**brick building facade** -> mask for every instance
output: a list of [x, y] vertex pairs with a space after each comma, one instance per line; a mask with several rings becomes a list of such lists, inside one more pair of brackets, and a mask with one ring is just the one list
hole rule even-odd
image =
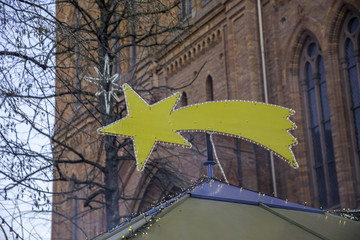
[[[320, 0], [316, 1], [262, 0], [259, 7], [256, 0], [182, 0], [182, 13], [193, 25], [190, 30], [183, 34], [183, 42], [168, 49], [151, 64], [152, 72], [146, 75], [146, 87], [165, 85], [183, 92], [183, 105], [213, 100], [238, 99], [264, 102], [266, 93], [270, 103], [295, 109], [296, 114], [291, 117], [298, 127], [291, 133], [299, 140], [293, 150], [300, 167], [296, 170], [280, 159], [274, 157], [278, 197], [292, 201], [326, 209], [348, 208], [358, 208], [360, 204], [360, 123], [360, 90], [359, 85], [360, 57], [360, 2], [356, 0]], [[165, 188], [175, 191], [206, 173], [202, 164], [206, 159], [205, 148], [201, 144], [204, 140], [203, 133], [192, 133], [193, 141], [200, 143], [197, 150], [174, 148], [177, 156], [167, 165], [168, 171], [153, 170], [153, 175], [136, 172], [134, 162], [124, 162], [119, 171], [125, 181], [122, 194], [144, 200], [121, 200], [120, 211], [124, 213], [135, 213], [149, 206], [148, 202], [159, 200], [163, 194], [154, 184], [159, 178], [170, 179]], [[220, 161], [231, 184], [272, 195], [273, 191], [269, 153], [260, 147], [245, 141], [223, 136], [213, 136]], [[76, 219], [77, 223], [89, 238], [105, 230], [103, 211], [99, 209]], [[53, 239], [65, 228], [69, 230], [63, 237], [67, 239], [84, 238], [85, 234], [65, 221], [58, 224], [60, 218], [53, 217]], [[84, 136], [77, 134], [79, 147], [87, 149], [86, 154], [96, 154], [100, 143], [89, 142]], [[77, 129], [97, 129], [96, 123], [84, 121], [85, 117], [78, 119]], [[81, 203], [73, 202], [61, 207], [65, 215], [78, 208], [85, 209]], [[55, 183], [54, 190], [72, 188], [69, 183]], [[219, 168], [215, 167], [215, 177], [222, 178]], [[159, 92], [160, 97], [168, 96], [171, 91]], [[87, 171], [70, 168], [68, 172]], [[263, 91], [266, 80], [267, 91]], [[170, 173], [177, 176], [167, 178]], [[262, 18], [259, 22], [259, 8]], [[263, 42], [260, 32], [263, 28]], [[69, 134], [69, 142], [74, 134]]]

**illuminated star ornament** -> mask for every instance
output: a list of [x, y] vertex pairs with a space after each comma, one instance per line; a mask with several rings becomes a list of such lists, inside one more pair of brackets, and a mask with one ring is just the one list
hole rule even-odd
[[180, 135], [180, 132], [189, 132], [198, 131], [228, 135], [244, 139], [257, 144], [271, 151], [281, 158], [288, 162], [293, 168], [298, 168], [298, 164], [295, 159], [291, 147], [297, 143], [296, 139], [291, 135], [288, 131], [296, 128], [295, 124], [289, 120], [289, 117], [294, 114], [294, 110], [274, 105], [256, 102], [235, 100], [230, 100], [202, 103], [175, 109], [176, 104], [182, 94], [177, 93], [152, 105], [150, 105], [133, 90], [127, 83], [122, 86], [125, 95], [128, 112], [127, 116], [109, 125], [98, 129], [98, 134], [117, 135], [131, 137], [133, 140], [138, 171], [142, 171], [151, 153], [157, 142], [169, 143], [183, 146], [191, 148], [191, 144], [186, 139]]
[[[113, 98], [118, 102], [120, 102], [119, 98], [115, 92], [119, 90], [118, 89], [114, 87], [120, 87], [114, 82], [117, 80], [119, 76], [118, 74], [114, 74], [113, 76], [110, 76], [110, 68], [109, 59], [108, 55], [105, 55], [104, 66], [104, 71], [102, 74], [100, 71], [97, 67], [94, 67], [94, 69], [98, 75], [99, 77], [100, 78], [87, 77], [83, 78], [87, 81], [94, 84], [98, 85], [99, 90], [95, 93], [96, 98], [97, 97], [103, 94], [104, 96], [105, 110], [107, 114], [109, 114], [111, 105], [110, 102], [111, 102], [111, 98]], [[108, 86], [109, 84], [109, 89], [108, 91], [104, 89], [102, 84], [103, 80]]]

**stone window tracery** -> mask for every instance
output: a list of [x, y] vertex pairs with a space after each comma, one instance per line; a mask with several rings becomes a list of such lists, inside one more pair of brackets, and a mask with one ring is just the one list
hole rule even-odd
[[300, 73], [303, 84], [304, 96], [307, 113], [307, 125], [309, 137], [308, 140], [311, 151], [310, 155], [314, 170], [314, 175], [316, 182], [316, 192], [319, 206], [325, 208], [331, 207], [339, 204], [339, 197], [337, 176], [335, 164], [335, 160], [332, 137], [328, 98], [327, 93], [324, 59], [319, 45], [315, 38], [309, 35], [305, 40], [303, 49], [301, 54], [300, 67]]
[[352, 127], [355, 134], [354, 138], [356, 143], [354, 144], [356, 149], [358, 159], [360, 160], [360, 94], [359, 71], [360, 67], [359, 60], [359, 51], [360, 43], [359, 45], [360, 23], [360, 17], [352, 11], [349, 11], [346, 16], [342, 27], [340, 45], [342, 55], [341, 60], [345, 77], [347, 88], [346, 96], [349, 96], [349, 100], [348, 104], [352, 115], [350, 118], [353, 122]]

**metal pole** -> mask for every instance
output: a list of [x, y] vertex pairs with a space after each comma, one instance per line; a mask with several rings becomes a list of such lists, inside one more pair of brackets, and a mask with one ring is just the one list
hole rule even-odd
[[217, 164], [216, 163], [214, 160], [213, 155], [213, 150], [212, 145], [210, 139], [210, 134], [206, 133], [206, 140], [207, 158], [207, 162], [206, 160], [203, 164], [208, 167], [207, 168], [208, 178], [213, 178], [213, 165]]
[[[264, 42], [263, 34], [262, 15], [261, 4], [261, 0], [257, 0], [258, 16], [258, 23], [259, 27], [260, 43], [261, 56], [262, 68], [262, 73], [263, 77], [264, 93], [265, 103], [268, 103], [268, 95], [267, 82], [267, 78], [265, 62]], [[277, 197], [277, 190], [276, 179], [274, 161], [273, 153], [271, 151], [270, 153], [271, 170], [272, 176], [273, 188], [274, 192], [274, 196]]]

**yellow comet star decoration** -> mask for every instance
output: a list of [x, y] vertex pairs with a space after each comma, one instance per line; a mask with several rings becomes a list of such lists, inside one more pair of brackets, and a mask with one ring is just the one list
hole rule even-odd
[[219, 133], [241, 138], [256, 143], [273, 152], [281, 158], [289, 162], [294, 168], [298, 168], [298, 164], [295, 159], [291, 147], [297, 143], [296, 139], [287, 131], [296, 128], [295, 124], [288, 119], [295, 112], [290, 109], [274, 105], [248, 101], [232, 100], [209, 102], [188, 106], [177, 109], [174, 108], [181, 95], [177, 93], [152, 105], [150, 105], [133, 90], [128, 84], [124, 84], [123, 88], [125, 95], [128, 113], [126, 117], [115, 122], [107, 126], [98, 129], [98, 133], [112, 135], [118, 135], [131, 137], [134, 143], [135, 155], [137, 163], [137, 170], [142, 171], [156, 143], [161, 142], [185, 146], [191, 148], [191, 144], [186, 139], [181, 136], [179, 132], [186, 131], [201, 131], [211, 133]]

